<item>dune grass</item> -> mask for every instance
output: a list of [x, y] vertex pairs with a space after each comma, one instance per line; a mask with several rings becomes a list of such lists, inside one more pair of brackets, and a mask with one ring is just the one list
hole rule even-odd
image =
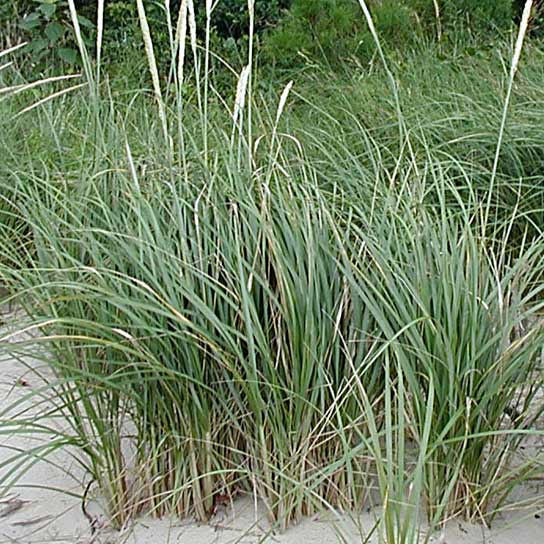
[[[163, 93], [143, 4], [138, 3], [152, 85], [122, 100], [82, 48], [88, 91], [49, 100], [11, 122], [20, 102], [0, 102], [8, 123], [0, 143], [7, 156], [2, 168], [0, 278], [39, 336], [8, 348], [31, 351], [36, 343], [47, 347], [47, 361], [56, 374], [50, 392], [69, 427], [55, 444], [75, 443], [119, 527], [141, 512], [211, 518], [217, 495], [247, 493], [262, 501], [275, 528], [281, 529], [321, 509], [357, 511], [371, 505], [379, 506], [378, 535], [384, 543], [414, 543], [425, 516], [433, 528], [456, 516], [489, 521], [517, 484], [543, 470], [538, 462], [517, 463], [516, 452], [525, 436], [540, 432], [543, 338], [541, 156], [537, 143], [542, 134], [538, 68], [530, 60], [507, 106], [499, 89], [513, 89], [515, 70], [504, 74], [483, 57], [469, 67], [448, 63], [428, 75], [420, 71], [426, 57], [408, 59], [392, 101], [381, 98], [402, 66], [390, 61], [387, 78], [376, 68], [361, 85], [355, 78], [321, 85], [322, 100], [289, 83], [278, 92], [258, 91], [258, 76], [252, 63], [240, 73], [230, 96], [220, 95], [213, 83], [213, 54], [196, 48], [192, 0], [184, 2], [171, 34], [173, 92]], [[3, 432], [36, 430], [40, 423], [22, 413], [16, 420], [1, 414]], [[36, 127], [25, 142], [16, 137], [29, 125]], [[479, 88], [471, 96], [467, 82], [479, 80]], [[345, 100], [338, 98], [338, 88], [347, 88]], [[13, 472], [1, 480], [5, 490]]]

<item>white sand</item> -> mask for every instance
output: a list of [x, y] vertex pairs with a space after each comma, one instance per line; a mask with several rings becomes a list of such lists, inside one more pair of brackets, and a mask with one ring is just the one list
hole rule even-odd
[[[48, 461], [40, 460], [30, 468], [4, 498], [0, 492], [0, 543], [21, 544], [33, 543], [86, 544], [96, 543], [167, 544], [173, 543], [194, 544], [260, 543], [305, 544], [361, 543], [374, 523], [373, 512], [366, 512], [356, 523], [348, 515], [336, 520], [331, 512], [304, 521], [281, 535], [270, 534], [262, 509], [256, 507], [249, 498], [238, 499], [225, 513], [219, 515], [208, 524], [200, 525], [191, 520], [139, 519], [121, 532], [115, 532], [107, 527], [107, 521], [96, 504], [90, 504], [89, 510], [103, 526], [92, 535], [89, 522], [82, 513], [80, 499], [85, 483], [85, 472], [66, 448], [47, 457]], [[39, 409], [24, 397], [40, 386], [40, 379], [35, 373], [37, 362], [18, 360], [9, 355], [6, 345], [0, 345], [0, 479], [10, 472], [10, 467], [2, 464], [19, 451], [25, 451], [41, 443], [38, 435], [4, 435], [3, 424], [6, 420], [6, 409], [16, 403], [19, 410], [26, 407], [35, 412]], [[534, 507], [532, 511], [514, 511], [501, 515], [491, 530], [458, 521], [452, 522], [442, 533], [434, 536], [432, 542], [447, 544], [544, 544], [544, 511], [542, 517], [535, 517]], [[544, 482], [534, 482], [519, 490], [515, 499], [544, 495]], [[541, 448], [543, 442], [532, 440], [531, 448]], [[53, 421], [48, 421], [52, 425], [59, 425]]]

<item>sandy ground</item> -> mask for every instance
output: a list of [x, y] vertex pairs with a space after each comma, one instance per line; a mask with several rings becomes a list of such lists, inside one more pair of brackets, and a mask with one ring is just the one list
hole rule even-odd
[[[304, 544], [363, 543], [376, 518], [371, 511], [356, 519], [350, 516], [336, 517], [331, 513], [326, 513], [304, 521], [281, 535], [271, 534], [262, 510], [248, 498], [237, 499], [225, 512], [220, 513], [208, 524], [200, 525], [191, 520], [141, 518], [119, 533], [111, 530], [97, 504], [90, 504], [89, 509], [97, 522], [98, 530], [93, 532], [89, 520], [82, 514], [81, 497], [86, 481], [84, 471], [70, 451], [63, 449], [48, 455], [47, 460], [35, 460], [32, 466], [8, 493], [2, 487], [13, 466], [5, 463], [12, 457], [40, 444], [47, 444], [47, 440], [35, 434], [22, 435], [5, 431], [5, 424], [13, 414], [14, 402], [19, 410], [28, 409], [27, 415], [45, 409], [32, 405], [37, 402], [26, 397], [40, 387], [40, 382], [47, 373], [42, 367], [42, 378], [36, 375], [36, 370], [40, 371], [39, 364], [31, 359], [21, 360], [10, 354], [9, 343], [0, 341], [0, 543], [19, 544], [41, 543], [80, 544], [149, 544], [217, 544], [252, 543]], [[457, 521], [453, 522], [440, 534], [433, 536], [432, 542], [446, 544], [544, 544], [544, 508], [541, 516], [539, 512], [513, 509], [500, 516], [492, 529]], [[544, 482], [534, 482], [519, 490], [516, 497], [518, 501], [528, 497], [544, 496]], [[531, 448], [543, 448], [540, 442]], [[53, 427], [59, 424], [54, 421], [49, 421]]]

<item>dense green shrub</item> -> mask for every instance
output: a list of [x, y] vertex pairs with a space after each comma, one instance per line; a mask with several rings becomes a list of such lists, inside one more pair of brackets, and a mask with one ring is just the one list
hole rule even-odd
[[[369, 32], [359, 4], [358, 0], [294, 0], [292, 7], [285, 19], [275, 30], [269, 33], [265, 41], [265, 55], [283, 65], [290, 65], [297, 60], [305, 57], [330, 59], [354, 56], [370, 59], [374, 51], [374, 42]], [[384, 0], [378, 3], [372, 3], [371, 7], [376, 27], [386, 43], [407, 44], [417, 32], [413, 30], [419, 28], [414, 13], [407, 5], [400, 4], [395, 0]]]
[[[447, 47], [453, 43], [464, 44], [484, 40], [510, 28], [513, 21], [518, 22], [526, 0], [436, 0], [365, 0], [373, 16], [375, 25], [385, 47], [392, 48], [407, 47], [422, 35], [428, 39], [440, 39]], [[289, 66], [306, 57], [333, 60], [346, 57], [371, 58], [375, 50], [375, 45], [363, 16], [358, 0], [293, 0], [292, 7], [276, 28], [269, 32], [265, 41], [266, 57], [280, 64]], [[537, 33], [544, 25], [544, 0], [538, 0], [534, 3], [530, 31]]]
[[[335, 61], [339, 59], [356, 58], [365, 62], [375, 53], [375, 45], [363, 16], [358, 0], [255, 0], [255, 32], [265, 37], [261, 40], [265, 61], [284, 66], [296, 66], [304, 59]], [[389, 0], [366, 0], [384, 45], [390, 48], [409, 46], [419, 35], [432, 39], [439, 37], [447, 44], [490, 35], [500, 29], [506, 29], [519, 17], [524, 5], [524, 0]], [[66, 0], [15, 0], [0, 4], [0, 46], [10, 45], [24, 39], [30, 42], [27, 52], [35, 65], [49, 66], [52, 61], [74, 64], [78, 59]], [[106, 4], [105, 24], [106, 56], [110, 63], [126, 59], [127, 51], [142, 47], [135, 0], [108, 0]], [[249, 25], [248, 0], [219, 0], [213, 7], [211, 24], [214, 42], [223, 46], [223, 54], [229, 57], [229, 51], [244, 51]], [[157, 0], [144, 0], [157, 51], [168, 51], [169, 42], [165, 3]], [[93, 42], [97, 0], [75, 0], [87, 44], [92, 50]], [[534, 7], [531, 28], [537, 32], [544, 19], [544, 0], [537, 0]], [[195, 1], [197, 25], [202, 38], [206, 25], [205, 1]], [[182, 0], [170, 0], [169, 7], [172, 18], [176, 18]]]
[[400, 1], [410, 6], [421, 14], [426, 15], [436, 16], [436, 7], [438, 7], [438, 11], [443, 22], [449, 24], [462, 21], [467, 22], [473, 25], [482, 23], [493, 26], [508, 25], [513, 17], [514, 10], [513, 6], [515, 2], [511, 0], [458, 0], [454, 1], [442, 0], [437, 0], [436, 3], [431, 0], [402, 0]]
[[469, 32], [475, 34], [484, 34], [497, 29], [507, 29], [511, 24], [513, 17], [513, 6], [512, 0], [458, 0], [455, 2], [442, 2], [442, 15], [446, 28], [451, 29], [451, 32]]
[[[24, 40], [29, 42], [26, 51], [34, 65], [38, 66], [52, 59], [69, 64], [75, 64], [78, 60], [78, 51], [74, 38], [67, 0], [17, 0], [6, 3], [0, 10], [0, 26], [5, 26], [8, 30], [1, 45], [5, 46], [14, 42]], [[88, 47], [92, 47], [94, 30], [93, 22], [96, 5], [95, 0], [76, 0], [79, 21], [82, 31], [82, 36]]]
[[[220, 0], [217, 4], [212, 13], [212, 25], [215, 31], [220, 38], [231, 38], [238, 39], [247, 34], [249, 27], [249, 17], [248, 4], [247, 0]], [[274, 24], [281, 18], [285, 11], [292, 4], [292, 0], [255, 0], [255, 28], [256, 32], [260, 32]], [[204, 27], [205, 17], [204, 2], [200, 3], [197, 2], [197, 17], [201, 27]]]
[[[532, 15], [529, 28], [530, 32], [535, 35], [542, 35], [544, 28], [544, 0], [535, 0], [532, 9]], [[523, 11], [525, 3], [525, 0], [514, 0], [514, 4], [513, 8], [514, 12], [514, 19], [517, 23], [521, 19], [521, 15]]]
[[[440, 26], [450, 40], [466, 37], [467, 32], [473, 35], [480, 36], [509, 28], [512, 22], [518, 24], [527, 0], [459, 0], [453, 1], [439, 0], [435, 3], [431, 0], [400, 0], [417, 12], [418, 16], [428, 29], [433, 25], [437, 24], [437, 18], [436, 7], [438, 7], [438, 17]], [[532, 15], [529, 26], [529, 33], [537, 34], [542, 25], [544, 18], [544, 0], [534, 0], [533, 4]]]

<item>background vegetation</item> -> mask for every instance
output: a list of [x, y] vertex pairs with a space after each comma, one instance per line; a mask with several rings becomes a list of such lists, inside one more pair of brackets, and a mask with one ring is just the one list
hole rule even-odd
[[[307, 61], [356, 58], [367, 62], [374, 52], [374, 42], [365, 22], [361, 17], [358, 0], [255, 0], [254, 30], [258, 35], [266, 59], [285, 68], [303, 64]], [[483, 43], [509, 29], [514, 21], [518, 21], [524, 3], [520, 0], [461, 0], [454, 2], [427, 0], [373, 0], [368, 3], [376, 26], [388, 49], [404, 48], [423, 38], [443, 43], [447, 49], [454, 43], [474, 47], [474, 40]], [[77, 48], [72, 31], [67, 0], [14, 0], [0, 6], [0, 23], [4, 30], [2, 38], [5, 46], [13, 45], [22, 39], [31, 41], [26, 53], [35, 64], [63, 61], [68, 65], [78, 62]], [[249, 32], [249, 13], [246, 0], [224, 0], [212, 3], [211, 26], [215, 45], [227, 55], [245, 55], [248, 48], [244, 45]], [[111, 0], [105, 3], [105, 39], [110, 50], [108, 62], [120, 61], [128, 50], [142, 46], [135, 1]], [[168, 52], [167, 12], [177, 14], [182, 0], [171, 0], [166, 3], [155, 0], [144, 0], [144, 4], [160, 59]], [[86, 48], [92, 49], [95, 40], [96, 2], [92, 0], [75, 0]], [[200, 37], [204, 36], [206, 15], [205, 2], [195, 2], [196, 19]], [[531, 31], [538, 33], [541, 25], [543, 4], [537, 0], [531, 20]]]

